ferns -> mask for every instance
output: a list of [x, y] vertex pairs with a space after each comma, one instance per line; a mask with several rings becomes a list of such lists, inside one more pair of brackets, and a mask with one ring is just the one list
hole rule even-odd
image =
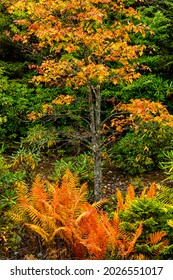
[[173, 215], [172, 194], [172, 190], [166, 187], [162, 187], [153, 183], [152, 183], [148, 189], [145, 186], [140, 195], [135, 195], [133, 188], [133, 186], [129, 186], [125, 198], [123, 199], [119, 191], [116, 199], [118, 200], [116, 214], [120, 221], [121, 221], [120, 226], [123, 232], [130, 233], [136, 233], [141, 221], [143, 226], [143, 230], [140, 235], [136, 242], [134, 257], [138, 252], [137, 258], [141, 258], [146, 259], [150, 258], [154, 259], [156, 258], [165, 257], [172, 249], [171, 245], [173, 241], [173, 232], [171, 228], [172, 223], [171, 222]]
[[[103, 199], [98, 202], [91, 204], [87, 202], [87, 185], [85, 184], [79, 187], [79, 180], [68, 169], [62, 178], [62, 182], [60, 186], [51, 183], [41, 179], [39, 175], [36, 176], [31, 188], [21, 184], [17, 186], [18, 204], [14, 205], [8, 214], [15, 223], [20, 224], [32, 231], [41, 237], [45, 246], [53, 246], [57, 249], [59, 240], [63, 240], [71, 250], [77, 259], [105, 259], [108, 254], [111, 259], [117, 258], [128, 259], [133, 257], [144, 259], [152, 256], [156, 258], [162, 254], [168, 254], [172, 248], [169, 244], [173, 241], [172, 220], [173, 208], [170, 204], [169, 196], [165, 193], [169, 191], [153, 184], [148, 188], [144, 188], [140, 196], [135, 194], [134, 187], [130, 185], [124, 198], [119, 188], [116, 193], [117, 199], [116, 211], [111, 219], [103, 212], [100, 209], [107, 199]], [[165, 208], [167, 204], [162, 203], [169, 203], [168, 208]]]
[[[56, 246], [55, 236], [63, 239], [72, 250], [78, 259], [104, 259], [108, 251], [113, 258], [116, 253], [120, 257], [127, 258], [133, 250], [137, 239], [140, 235], [142, 231], [142, 225], [140, 225], [135, 234], [130, 234], [130, 236], [120, 230], [118, 217], [115, 215], [111, 221], [106, 214], [99, 210], [108, 199], [103, 199], [90, 205], [87, 201], [87, 185], [83, 184], [80, 188], [77, 176], [76, 178], [68, 169], [63, 177], [61, 186], [54, 185], [41, 179], [38, 174], [30, 189], [25, 185], [19, 185], [17, 189], [18, 197], [18, 204], [14, 206], [8, 214], [14, 222], [23, 225], [37, 234], [40, 235], [45, 244], [53, 244]], [[120, 202], [123, 206], [123, 201]]]
[[170, 187], [157, 185], [157, 199], [163, 203], [163, 204], [173, 206], [173, 188]]

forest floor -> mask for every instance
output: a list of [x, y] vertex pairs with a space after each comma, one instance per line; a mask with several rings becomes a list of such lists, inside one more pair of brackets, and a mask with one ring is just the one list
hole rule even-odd
[[[158, 170], [147, 172], [142, 174], [134, 175], [135, 176], [124, 174], [126, 173], [116, 169], [110, 168], [111, 169], [107, 168], [103, 171], [103, 177], [102, 184], [103, 192], [104, 196], [108, 197], [115, 194], [116, 190], [118, 187], [121, 191], [125, 191], [129, 185], [130, 184], [132, 184], [136, 190], [137, 191], [144, 187], [144, 186], [148, 186], [152, 183], [154, 182], [157, 184], [173, 187], [173, 180], [171, 181], [163, 181], [166, 177], [166, 176], [162, 170]], [[54, 165], [55, 159], [52, 159], [45, 157], [36, 169], [35, 171], [38, 175], [39, 173], [43, 179], [47, 179], [49, 180], [54, 169]]]
[[157, 184], [173, 187], [173, 181], [163, 181], [166, 177], [164, 173], [160, 170], [145, 173], [133, 176], [127, 175], [123, 173], [118, 171], [113, 171], [111, 170], [104, 174], [103, 181], [103, 189], [105, 189], [106, 195], [113, 195], [115, 192], [116, 188], [118, 188], [122, 191], [125, 191], [129, 185], [130, 184], [132, 184], [137, 192], [145, 186], [150, 186], [150, 184], [154, 182]]

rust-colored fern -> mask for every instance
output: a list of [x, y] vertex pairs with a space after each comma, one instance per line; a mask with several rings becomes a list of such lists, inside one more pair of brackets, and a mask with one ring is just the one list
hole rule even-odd
[[149, 235], [148, 244], [151, 246], [153, 246], [153, 254], [157, 256], [159, 256], [161, 251], [163, 250], [165, 246], [169, 245], [169, 240], [167, 238], [163, 240], [163, 237], [167, 236], [167, 233], [165, 232], [160, 231], [153, 233]]
[[147, 189], [147, 187], [145, 186], [142, 191], [140, 197], [143, 198], [145, 197]]
[[117, 209], [118, 213], [120, 210], [124, 210], [125, 209], [124, 200], [121, 192], [117, 187], [116, 191], [117, 203]]
[[140, 224], [135, 233], [134, 233], [132, 238], [128, 245], [128, 249], [123, 253], [122, 257], [126, 257], [125, 258], [127, 257], [133, 252], [134, 248], [135, 245], [137, 240], [141, 234], [142, 232], [142, 222], [140, 222]]
[[153, 182], [150, 186], [146, 196], [149, 198], [155, 198], [156, 196], [156, 184]]
[[165, 232], [160, 231], [150, 234], [149, 239], [150, 239], [149, 243], [150, 245], [154, 245], [161, 241], [163, 237], [167, 236], [167, 233]]
[[[87, 185], [85, 184], [79, 187], [79, 183], [77, 177], [67, 170], [62, 180], [61, 186], [51, 184], [50, 182], [43, 180], [38, 175], [30, 188], [25, 185], [18, 186], [17, 190], [19, 198], [18, 203], [7, 213], [13, 221], [21, 224], [41, 236], [45, 244], [51, 244], [56, 245], [55, 241], [57, 236], [65, 241], [72, 250], [77, 259], [104, 259], [108, 251], [114, 257], [115, 252], [121, 257], [126, 258], [133, 251], [134, 245], [140, 233], [140, 227], [133, 236], [122, 232], [119, 227], [120, 223], [117, 212], [116, 211], [113, 219], [109, 219], [107, 215], [100, 210], [100, 208], [108, 199], [102, 199], [101, 201], [91, 204], [87, 202]], [[121, 192], [117, 189], [118, 203], [117, 209], [122, 210], [125, 206]], [[134, 196], [132, 190], [129, 190], [129, 196], [132, 200]]]
[[125, 199], [125, 207], [128, 207], [135, 198], [135, 191], [133, 185], [130, 184], [128, 187]]
[[135, 198], [135, 193], [133, 185], [130, 184], [128, 187], [127, 193], [127, 197], [128, 196], [130, 200], [134, 200]]

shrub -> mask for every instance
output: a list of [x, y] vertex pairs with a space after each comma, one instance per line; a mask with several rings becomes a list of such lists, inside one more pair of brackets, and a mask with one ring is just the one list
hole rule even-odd
[[173, 204], [171, 199], [168, 199], [170, 192], [169, 188], [162, 187], [153, 183], [152, 183], [148, 190], [145, 186], [140, 195], [135, 195], [134, 189], [132, 185], [129, 186], [124, 198], [121, 192], [117, 189], [116, 197], [117, 199], [116, 208], [116, 212], [112, 211], [113, 215], [117, 215], [119, 220], [121, 221], [120, 226], [123, 232], [135, 232], [141, 221], [142, 221], [143, 229], [141, 234], [136, 243], [135, 248], [135, 256], [136, 260], [140, 255], [140, 258], [153, 259], [160, 259], [164, 258], [166, 259], [172, 257], [173, 251], [173, 232], [171, 226], [171, 220], [173, 216]]
[[163, 155], [162, 162], [160, 162], [160, 166], [165, 172], [165, 173], [167, 176], [165, 180], [165, 181], [168, 180], [173, 180], [173, 150], [169, 150], [171, 151], [167, 151], [163, 153]]
[[31, 170], [34, 170], [36, 166], [40, 160], [40, 155], [39, 151], [32, 149], [34, 150], [31, 150], [26, 148], [22, 148], [17, 151], [11, 156], [12, 160], [12, 164], [13, 168], [20, 168], [25, 174]]
[[22, 141], [23, 146], [31, 147], [30, 148], [40, 152], [45, 149], [47, 149], [53, 146], [57, 143], [58, 139], [58, 135], [56, 130], [53, 126], [49, 127], [44, 126], [41, 124], [36, 124], [36, 125], [29, 129], [27, 133], [27, 135]]
[[[132, 84], [128, 85], [126, 85], [115, 94], [117, 94], [117, 98], [120, 98], [121, 102], [128, 102], [131, 100], [129, 99], [143, 98], [145, 95], [145, 98], [152, 101], [168, 103], [169, 100], [167, 99], [168, 97], [171, 93], [173, 86], [172, 82], [168, 80], [164, 80], [160, 77], [155, 76], [157, 75], [151, 74], [147, 74], [149, 75], [144, 75], [139, 79], [135, 80]], [[154, 63], [154, 59], [153, 57], [149, 59]], [[158, 59], [157, 57], [154, 58]], [[170, 103], [169, 108], [171, 105]]]
[[83, 182], [87, 181], [89, 185], [92, 185], [94, 177], [93, 171], [94, 169], [93, 165], [93, 161], [92, 157], [88, 154], [86, 152], [75, 157], [68, 157], [64, 159], [57, 160], [55, 163], [55, 168], [52, 177], [53, 180], [61, 180], [62, 176], [63, 176], [67, 169], [70, 169], [72, 173], [77, 174], [80, 179], [81, 182]]
[[15, 186], [24, 180], [24, 175], [20, 170], [13, 172], [12, 168], [12, 164], [8, 162], [6, 158], [3, 155], [4, 147], [2, 146], [0, 153], [0, 211], [7, 209], [12, 205], [16, 203], [16, 197], [17, 199], [16, 193]]
[[137, 130], [133, 129], [129, 132], [121, 139], [112, 146], [111, 149], [112, 158], [114, 159], [117, 166], [126, 172], [133, 175], [147, 171], [150, 171], [160, 166], [159, 163], [164, 157], [164, 152], [172, 148], [173, 144], [172, 140], [173, 136], [172, 128], [166, 125], [162, 125], [156, 122], [146, 122], [141, 124]]

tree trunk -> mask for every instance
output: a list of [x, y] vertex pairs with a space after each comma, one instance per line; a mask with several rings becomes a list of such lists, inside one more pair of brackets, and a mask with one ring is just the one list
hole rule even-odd
[[102, 171], [101, 168], [102, 163], [101, 160], [101, 130], [100, 126], [101, 118], [101, 97], [100, 88], [99, 84], [98, 86], [94, 88], [90, 83], [88, 86], [89, 99], [90, 117], [90, 125], [92, 141], [92, 148], [94, 164], [94, 197], [97, 202], [100, 199], [101, 195]]

